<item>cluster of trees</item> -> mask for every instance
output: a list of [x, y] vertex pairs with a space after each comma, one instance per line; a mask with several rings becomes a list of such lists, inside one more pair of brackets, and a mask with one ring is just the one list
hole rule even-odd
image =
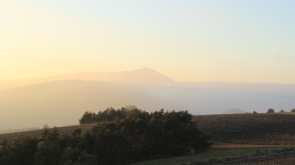
[[[266, 113], [273, 113], [276, 111], [274, 109], [270, 108], [269, 108]], [[286, 112], [282, 109], [278, 112], [282, 113]], [[295, 112], [295, 109], [291, 109], [290, 112]], [[253, 114], [257, 114], [257, 112], [255, 111], [253, 111]]]
[[161, 111], [150, 113], [136, 109], [128, 109], [124, 108], [117, 110], [110, 108], [102, 112], [96, 113], [86, 112], [80, 120], [80, 124], [97, 123], [92, 129], [88, 130], [76, 129], [70, 134], [60, 134], [57, 128], [50, 129], [45, 126], [40, 137], [17, 137], [10, 143], [3, 141], [0, 147], [0, 164], [5, 165], [97, 165], [125, 164], [137, 161], [169, 156], [173, 156], [187, 154], [191, 152], [201, 152], [206, 150], [212, 144], [207, 141], [208, 137], [203, 135], [196, 127], [196, 123], [192, 122], [192, 115], [185, 111], [177, 111], [167, 112]]
[[[267, 110], [267, 113], [274, 113], [276, 111], [274, 109], [270, 108]], [[284, 112], [285, 112], [282, 108], [279, 112], [283, 113]], [[295, 112], [295, 109], [291, 109], [290, 112]]]

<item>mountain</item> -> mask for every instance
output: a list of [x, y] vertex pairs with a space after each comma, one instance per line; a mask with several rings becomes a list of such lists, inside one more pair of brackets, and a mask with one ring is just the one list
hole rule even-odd
[[152, 69], [146, 68], [142, 68], [142, 69], [120, 72], [88, 72], [66, 75], [53, 76], [49, 77], [37, 78], [26, 79], [14, 80], [0, 81], [0, 91], [3, 90], [8, 89], [41, 83], [50, 81], [63, 80], [82, 80], [103, 81], [119, 83], [137, 84], [154, 85], [167, 85], [175, 82], [171, 79]]
[[235, 114], [246, 113], [246, 112], [240, 109], [236, 108], [233, 108], [229, 109], [222, 113], [225, 114]]
[[[48, 112], [49, 118], [52, 113], [67, 113], [69, 122], [65, 122], [64, 118], [65, 114], [57, 115], [55, 120], [60, 119], [55, 124], [45, 117], [35, 124], [29, 124], [25, 127], [43, 127], [39, 123], [55, 125], [67, 124], [76, 124], [81, 116], [85, 111], [99, 111], [111, 106], [118, 108], [132, 104], [149, 111], [158, 110], [162, 108], [172, 110], [187, 110], [193, 114], [222, 114], [227, 109], [234, 107], [238, 107], [249, 112], [255, 111], [261, 113], [266, 112], [270, 107], [277, 111], [283, 109], [286, 111], [295, 108], [295, 85], [289, 84], [256, 84], [238, 83], [216, 82], [176, 82], [154, 70], [146, 68], [136, 70], [120, 72], [91, 72], [42, 78], [7, 81], [0, 81], [0, 108], [0, 124], [3, 125], [1, 120], [7, 120], [4, 116], [19, 116], [18, 120], [26, 122], [23, 118], [32, 119], [26, 117], [26, 112], [31, 112], [27, 114], [34, 112]], [[15, 126], [10, 128], [20, 128]]]
[[129, 105], [134, 105], [142, 109], [149, 111], [159, 110], [162, 108], [172, 110], [178, 110], [183, 109], [181, 106], [151, 95], [144, 91], [130, 84], [114, 84], [109, 82], [97, 81], [69, 80], [64, 80], [62, 81], [55, 81], [37, 84], [0, 91], [0, 129], [10, 129], [34, 127], [41, 127], [46, 124], [53, 126], [58, 126], [78, 124], [78, 119], [82, 117], [83, 113], [87, 111], [96, 112], [103, 110], [109, 107], [120, 108]]

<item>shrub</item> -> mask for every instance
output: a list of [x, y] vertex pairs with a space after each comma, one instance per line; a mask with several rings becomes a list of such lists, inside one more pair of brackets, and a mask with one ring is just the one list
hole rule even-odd
[[267, 112], [268, 113], [274, 113], [276, 111], [274, 109], [270, 108], [269, 108]]

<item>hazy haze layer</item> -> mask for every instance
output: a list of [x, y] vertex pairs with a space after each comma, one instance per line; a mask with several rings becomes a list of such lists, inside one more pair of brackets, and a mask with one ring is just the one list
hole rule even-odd
[[153, 96], [134, 86], [126, 84], [113, 84], [108, 82], [94, 81], [68, 80], [63, 81], [54, 81], [32, 85], [0, 91], [0, 129], [6, 129], [25, 128], [37, 126], [41, 127], [46, 124], [52, 126], [75, 125], [79, 123], [79, 120], [85, 111], [96, 112], [107, 109], [108, 107], [119, 108], [124, 107], [127, 105], [135, 105], [148, 111], [155, 111], [163, 108], [172, 110], [173, 109], [179, 110], [184, 108], [176, 104], [157, 97]]
[[82, 73], [70, 75], [58, 76], [24, 80], [19, 80], [0, 82], [0, 85], [4, 84], [5, 89], [0, 90], [0, 129], [13, 129], [35, 127], [42, 127], [45, 123], [54, 126], [58, 126], [78, 124], [78, 120], [85, 111], [97, 112], [105, 109], [109, 107], [120, 108], [129, 105], [134, 105], [146, 111], [153, 111], [162, 109], [169, 110], [189, 110], [190, 113], [197, 114], [220, 114], [234, 107], [237, 109], [242, 109], [246, 112], [251, 112], [255, 110], [256, 112], [265, 113], [268, 108], [273, 108], [277, 111], [284, 109], [286, 112], [295, 107], [294, 101], [295, 95], [295, 85], [263, 84], [247, 84], [216, 82], [193, 83], [191, 82], [176, 82], [154, 70], [145, 68], [131, 71], [107, 73]]

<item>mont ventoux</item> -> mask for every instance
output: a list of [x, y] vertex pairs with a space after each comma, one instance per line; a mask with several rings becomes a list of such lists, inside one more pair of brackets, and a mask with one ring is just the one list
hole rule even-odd
[[236, 113], [230, 108], [242, 109], [244, 113], [253, 111], [264, 112], [269, 108], [289, 110], [295, 107], [294, 103], [295, 93], [295, 85], [267, 84], [249, 84], [218, 82], [177, 82], [167, 77], [152, 69], [144, 68], [136, 70], [120, 72], [89, 72], [48, 77], [16, 80], [0, 81], [0, 130], [36, 127], [41, 127], [46, 124], [53, 126], [61, 126], [78, 124], [78, 119], [82, 116], [85, 111], [97, 112], [112, 107], [116, 109], [129, 105], [134, 105], [141, 109], [148, 111], [154, 111], [162, 109], [169, 110], [187, 110], [193, 114], [207, 114]]

